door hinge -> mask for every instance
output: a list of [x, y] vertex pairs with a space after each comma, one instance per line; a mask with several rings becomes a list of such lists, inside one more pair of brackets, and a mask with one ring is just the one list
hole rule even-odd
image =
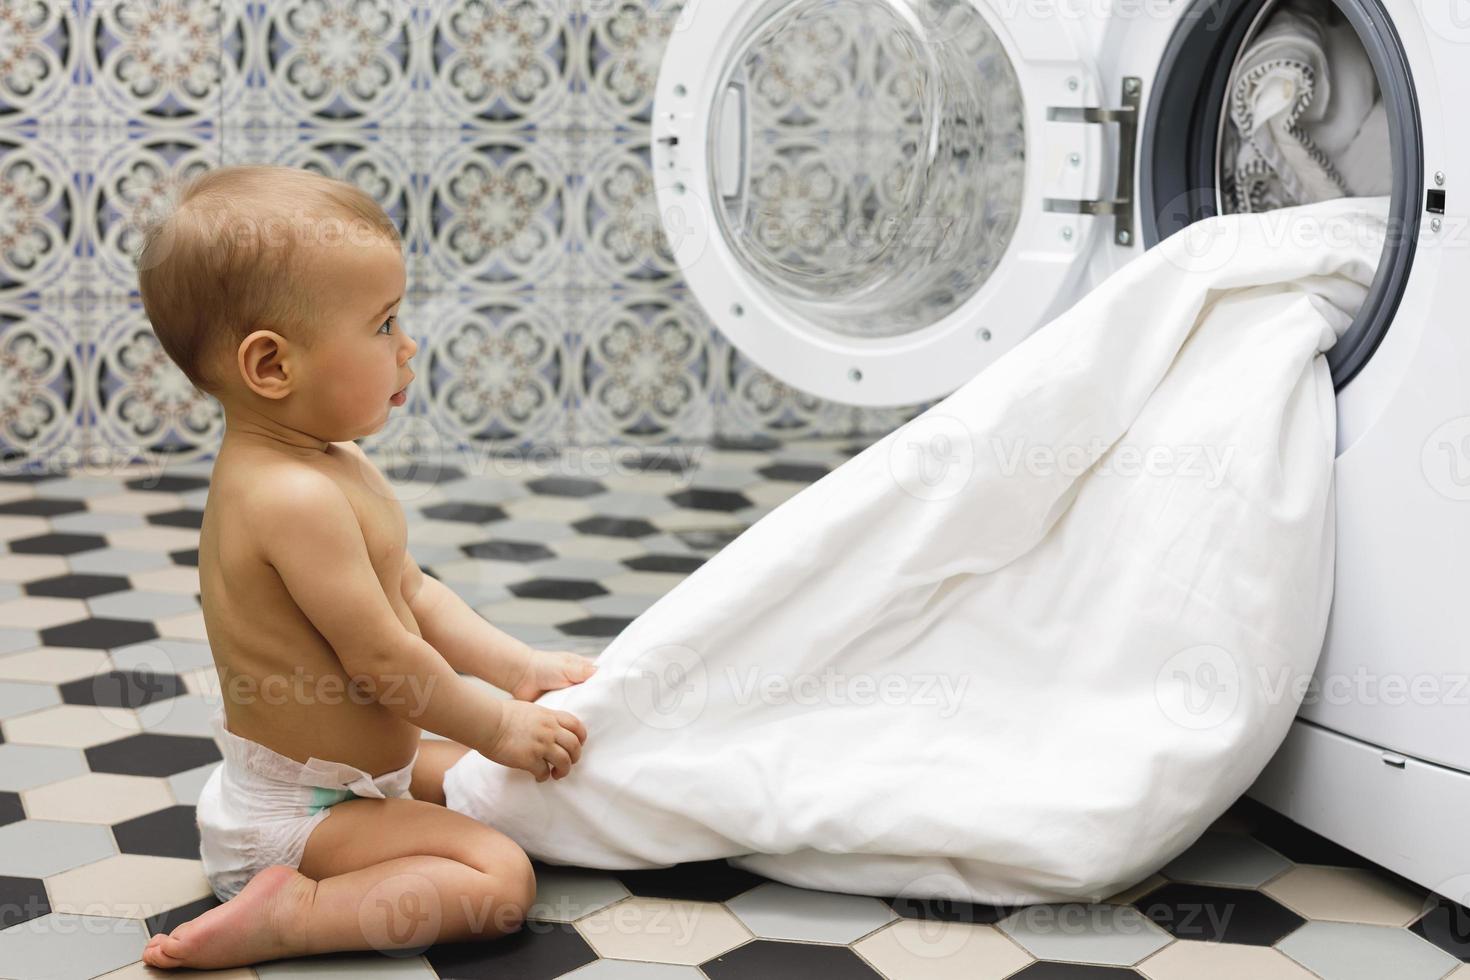
[[1048, 107], [1047, 116], [1048, 121], [1095, 123], [1117, 123], [1119, 128], [1119, 149], [1116, 186], [1113, 200], [1077, 200], [1048, 198], [1043, 201], [1044, 211], [1114, 216], [1114, 243], [1126, 246], [1133, 245], [1135, 238], [1133, 201], [1136, 142], [1142, 88], [1141, 79], [1134, 75], [1122, 79], [1122, 104], [1115, 108], [1091, 107]]

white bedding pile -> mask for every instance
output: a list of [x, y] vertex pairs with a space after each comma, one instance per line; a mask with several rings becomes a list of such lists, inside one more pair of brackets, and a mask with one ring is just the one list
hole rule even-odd
[[793, 885], [847, 892], [1005, 904], [1105, 898], [1144, 878], [1187, 847], [1250, 785], [1284, 737], [1319, 654], [1332, 590], [1335, 393], [1322, 351], [1334, 344], [1363, 300], [1382, 245], [1388, 199], [1344, 199], [1267, 214], [1233, 214], [1196, 225], [1143, 255], [955, 392], [776, 508], [649, 608], [607, 647], [590, 682], [543, 696], [541, 703], [577, 714], [590, 733], [581, 759], [566, 779], [541, 782], [470, 752], [447, 774], [448, 804], [506, 832], [533, 856], [552, 863], [633, 869], [715, 857]]

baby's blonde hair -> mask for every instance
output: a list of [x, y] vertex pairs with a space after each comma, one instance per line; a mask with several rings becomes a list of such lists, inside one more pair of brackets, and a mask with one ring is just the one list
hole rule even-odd
[[265, 165], [234, 165], [206, 171], [181, 186], [168, 211], [146, 225], [136, 259], [142, 305], [165, 352], [199, 390], [216, 393], [223, 381], [219, 369], [230, 370], [239, 342], [256, 329], [269, 329], [309, 347], [319, 311], [304, 247], [314, 244], [351, 248], [384, 243], [403, 248], [399, 229], [373, 198], [354, 185], [303, 169]]

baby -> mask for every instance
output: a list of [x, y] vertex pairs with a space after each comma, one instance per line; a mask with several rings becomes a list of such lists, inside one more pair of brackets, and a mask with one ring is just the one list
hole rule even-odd
[[[213, 730], [225, 758], [203, 788], [197, 809], [204, 872], [222, 905], [149, 941], [142, 960], [155, 967], [215, 968], [345, 949], [406, 949], [515, 931], [536, 895], [531, 861], [512, 839], [454, 809], [452, 767], [469, 750], [543, 780], [567, 776], [587, 736], [572, 714], [530, 704], [544, 692], [584, 681], [596, 668], [576, 654], [535, 650], [488, 624], [445, 585], [421, 572], [406, 550], [406, 522], [392, 488], [353, 440], [378, 432], [404, 398], [417, 345], [396, 323], [406, 276], [398, 229], [369, 196], [345, 183], [284, 166], [217, 168], [192, 180], [169, 215], [146, 229], [138, 259], [141, 300], [165, 352], [197, 387], [220, 400], [226, 420], [200, 532], [199, 569], [203, 614], [223, 696]], [[510, 693], [507, 699], [460, 675], [462, 671]]]

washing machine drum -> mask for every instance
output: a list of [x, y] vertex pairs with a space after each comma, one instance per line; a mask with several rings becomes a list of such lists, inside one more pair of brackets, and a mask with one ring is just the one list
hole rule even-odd
[[[1200, 0], [1180, 6], [1152, 78], [1101, 79], [1075, 17], [1047, 16], [1046, 3], [1002, 4], [994, 0], [769, 0], [749, 3], [691, 3], [671, 34], [655, 100], [653, 163], [664, 238], [701, 305], [737, 348], [779, 379], [824, 397], [856, 404], [895, 405], [941, 398], [1082, 294], [1085, 268], [1099, 249], [1118, 248], [1121, 261], [1204, 216], [1270, 203], [1270, 195], [1241, 196], [1240, 148], [1231, 113], [1232, 81], [1244, 55], [1280, 14], [1278, 0]], [[1369, 73], [1391, 137], [1380, 162], [1394, 230], [1364, 312], [1328, 358], [1339, 387], [1359, 372], [1388, 328], [1407, 279], [1417, 228], [1422, 171], [1418, 116], [1406, 59], [1379, 0], [1330, 0], [1359, 43], [1350, 68]]]

